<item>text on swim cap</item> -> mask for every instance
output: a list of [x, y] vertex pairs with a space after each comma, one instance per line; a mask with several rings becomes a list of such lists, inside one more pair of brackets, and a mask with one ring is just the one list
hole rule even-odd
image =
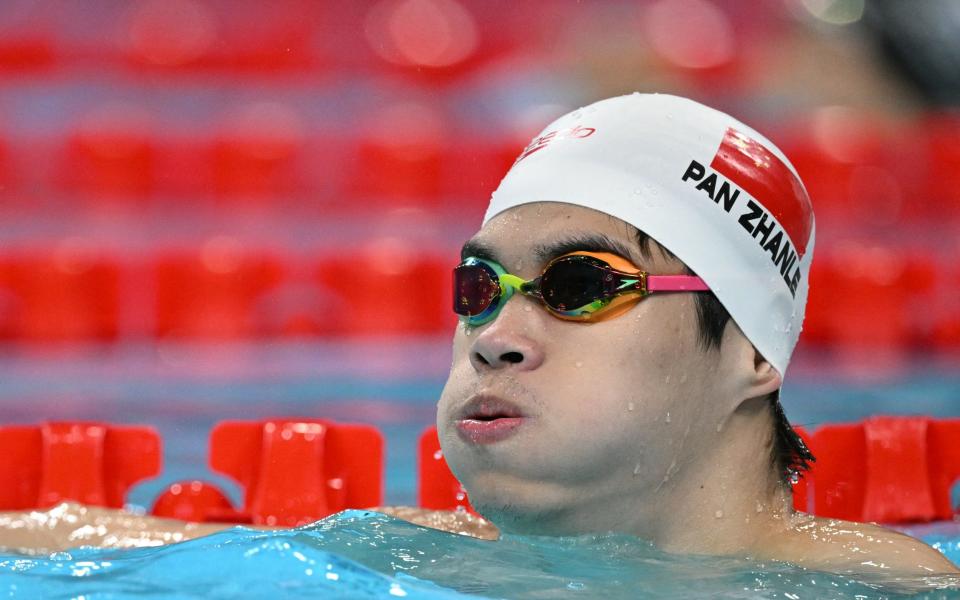
[[515, 161], [514, 165], [534, 153], [545, 148], [550, 144], [558, 140], [567, 138], [582, 139], [591, 136], [597, 129], [578, 125], [575, 127], [551, 131], [535, 138], [524, 149]]
[[742, 191], [747, 199], [745, 208], [737, 210], [737, 220], [741, 227], [757, 241], [761, 249], [770, 255], [771, 260], [780, 273], [793, 298], [801, 277], [797, 252], [793, 248], [789, 236], [761, 206], [735, 185], [695, 160], [691, 160], [682, 177], [682, 181], [695, 184], [695, 189], [703, 192], [727, 213], [732, 213]]

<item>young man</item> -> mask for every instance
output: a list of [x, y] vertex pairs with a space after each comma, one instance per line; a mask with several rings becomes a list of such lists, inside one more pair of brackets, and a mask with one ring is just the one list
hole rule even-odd
[[[637, 94], [598, 102], [555, 121], [523, 151], [495, 193], [481, 231], [463, 247], [463, 262], [455, 269], [455, 309], [463, 320], [455, 335], [453, 366], [438, 407], [438, 426], [445, 457], [479, 511], [505, 532], [557, 535], [613, 531], [635, 534], [673, 552], [744, 555], [783, 560], [820, 570], [877, 574], [886, 577], [958, 573], [940, 553], [913, 539], [876, 526], [820, 519], [792, 511], [790, 482], [812, 457], [785, 422], [777, 395], [802, 323], [814, 237], [813, 215], [807, 195], [786, 158], [765, 138], [733, 118], [683, 98]], [[10, 528], [34, 532], [62, 527], [46, 547], [91, 521], [111, 526], [83, 530], [110, 533], [116, 514], [67, 506], [39, 516], [9, 515], [0, 545], [29, 546], [32, 532], [11, 541]], [[467, 516], [412, 509], [383, 509], [417, 522], [493, 538], [497, 530]], [[118, 524], [141, 539], [149, 538], [153, 521], [128, 519]], [[188, 537], [212, 531], [207, 526], [184, 533], [173, 527], [156, 538]], [[73, 543], [102, 543], [103, 538], [72, 538]]]

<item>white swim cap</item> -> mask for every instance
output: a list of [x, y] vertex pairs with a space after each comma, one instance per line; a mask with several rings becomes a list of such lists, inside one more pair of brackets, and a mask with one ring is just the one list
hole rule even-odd
[[510, 207], [541, 201], [555, 201], [588, 207], [620, 219], [640, 229], [678, 257], [707, 283], [753, 346], [783, 376], [800, 333], [808, 289], [808, 275], [814, 247], [814, 219], [810, 200], [793, 166], [778, 148], [763, 136], [732, 117], [688, 99], [667, 95], [634, 94], [604, 100], [570, 113], [553, 122], [525, 148], [493, 194], [483, 224]]

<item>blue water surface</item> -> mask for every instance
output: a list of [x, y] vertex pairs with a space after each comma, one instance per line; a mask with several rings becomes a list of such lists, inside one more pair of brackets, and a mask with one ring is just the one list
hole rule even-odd
[[[634, 537], [610, 535], [558, 538], [511, 536], [492, 542], [427, 529], [370, 511], [346, 511], [300, 529], [267, 532], [236, 528], [176, 545], [130, 550], [79, 549], [43, 557], [0, 555], [0, 596], [15, 598], [127, 599], [148, 597], [213, 599], [247, 597], [448, 599], [453, 598], [659, 598], [779, 598], [856, 599], [900, 597], [896, 594], [855, 578], [806, 570], [783, 563], [732, 558], [669, 555]], [[927, 530], [927, 534], [943, 536], [956, 560], [960, 529], [955, 523]], [[920, 598], [960, 598], [960, 590], [933, 590], [909, 597]]]

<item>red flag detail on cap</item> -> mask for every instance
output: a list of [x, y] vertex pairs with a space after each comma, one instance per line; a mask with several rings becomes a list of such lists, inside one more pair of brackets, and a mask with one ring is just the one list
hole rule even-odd
[[735, 183], [763, 205], [777, 220], [786, 231], [800, 256], [804, 256], [812, 225], [812, 205], [798, 178], [789, 167], [774, 154], [757, 141], [732, 128], [728, 129], [710, 167]]

